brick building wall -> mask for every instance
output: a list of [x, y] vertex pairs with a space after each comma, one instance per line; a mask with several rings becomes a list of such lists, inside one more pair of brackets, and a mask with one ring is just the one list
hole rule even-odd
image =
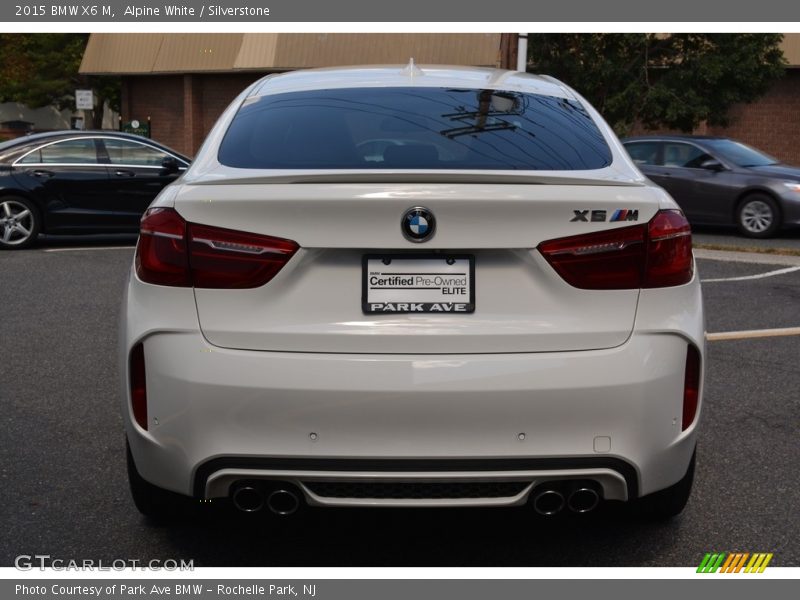
[[[769, 91], [754, 103], [734, 106], [729, 113], [730, 123], [727, 127], [700, 126], [693, 133], [699, 135], [714, 135], [734, 138], [757, 148], [789, 164], [800, 165], [800, 68], [786, 69], [785, 76], [773, 84]], [[686, 133], [672, 130], [647, 130], [641, 127], [636, 127], [631, 135], [645, 135], [651, 133]]]
[[787, 163], [800, 165], [800, 69], [788, 69], [785, 76], [774, 84], [767, 94], [753, 104], [735, 106], [730, 113], [732, 123], [727, 127], [707, 127], [708, 134], [731, 137], [747, 143]]
[[182, 153], [193, 156], [221, 113], [242, 90], [258, 78], [262, 77], [264, 73], [194, 74], [131, 76], [123, 77], [121, 105], [123, 122], [136, 118], [143, 121], [150, 117], [152, 138]]
[[183, 141], [183, 76], [161, 76], [129, 77], [123, 78], [121, 101], [121, 119], [126, 122], [135, 119], [143, 122], [151, 118], [151, 134], [154, 139], [181, 152], [184, 152]]

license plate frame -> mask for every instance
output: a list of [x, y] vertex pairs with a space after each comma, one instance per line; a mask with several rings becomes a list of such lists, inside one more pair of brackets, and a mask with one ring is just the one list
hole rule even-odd
[[[470, 314], [475, 312], [475, 257], [471, 254], [437, 253], [414, 254], [380, 253], [370, 253], [362, 256], [362, 311], [366, 314]], [[370, 285], [370, 277], [377, 274], [377, 276], [396, 277], [404, 275], [408, 277], [448, 277], [450, 282], [458, 280], [459, 276], [466, 275], [467, 279], [464, 285], [434, 285], [418, 286], [412, 285], [392, 286], [386, 285], [376, 286]], [[430, 298], [433, 294], [425, 292], [446, 288], [468, 288], [467, 302]], [[379, 267], [370, 261], [379, 261], [380, 268], [384, 269], [389, 266], [382, 262], [389, 259], [396, 269], [403, 266], [407, 271], [398, 273], [391, 269], [387, 271], [369, 271]], [[412, 299], [399, 297], [397, 301], [387, 301], [385, 292], [391, 290], [397, 292], [397, 296], [407, 295], [427, 296], [426, 298]], [[451, 265], [446, 262], [451, 259], [455, 262]], [[396, 264], [402, 260], [402, 265]], [[433, 271], [428, 271], [433, 266]]]

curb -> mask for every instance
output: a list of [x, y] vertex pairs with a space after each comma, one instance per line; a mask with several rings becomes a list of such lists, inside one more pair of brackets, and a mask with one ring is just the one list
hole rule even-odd
[[693, 247], [698, 249], [731, 252], [738, 252], [751, 254], [761, 254], [777, 256], [795, 256], [800, 257], [800, 248], [787, 247], [783, 248], [779, 247], [750, 246], [738, 245], [731, 245], [712, 243], [697, 242], [693, 240]]

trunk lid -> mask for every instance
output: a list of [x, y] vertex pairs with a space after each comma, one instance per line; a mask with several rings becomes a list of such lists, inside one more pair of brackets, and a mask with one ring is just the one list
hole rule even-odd
[[[638, 223], [645, 223], [658, 211], [658, 195], [648, 186], [582, 180], [577, 175], [565, 181], [543, 177], [534, 183], [513, 177], [489, 183], [426, 181], [388, 181], [373, 173], [371, 180], [342, 182], [340, 178], [309, 178], [302, 182], [252, 178], [234, 183], [202, 183], [181, 186], [174, 207], [187, 221], [295, 240], [302, 248], [273, 280], [261, 288], [237, 290], [195, 289], [200, 327], [211, 344], [227, 348], [270, 351], [373, 354], [382, 353], [444, 354], [567, 351], [607, 348], [623, 344], [633, 329], [639, 290], [586, 290], [574, 288], [560, 278], [536, 249], [540, 241], [632, 225], [631, 221], [609, 222], [617, 210], [637, 211]], [[474, 255], [474, 313], [464, 314], [366, 314], [362, 311], [363, 255], [424, 255]], [[436, 215], [436, 234], [426, 243], [413, 243], [402, 236], [401, 219], [409, 208], [422, 205]], [[575, 211], [581, 211], [586, 220], [575, 219]]]

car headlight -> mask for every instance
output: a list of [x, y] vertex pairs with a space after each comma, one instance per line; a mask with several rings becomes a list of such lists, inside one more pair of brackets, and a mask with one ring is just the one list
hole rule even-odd
[[800, 193], [800, 182], [783, 182], [783, 185], [795, 192]]

